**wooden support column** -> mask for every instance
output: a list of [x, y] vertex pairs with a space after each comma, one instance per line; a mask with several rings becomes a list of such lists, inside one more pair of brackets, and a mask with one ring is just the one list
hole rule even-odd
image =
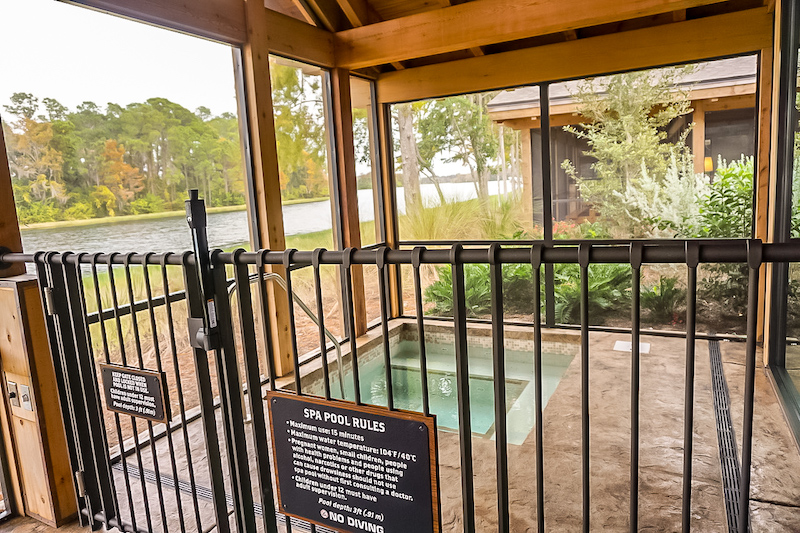
[[[380, 158], [383, 199], [385, 224], [386, 246], [393, 249], [397, 249], [399, 244], [398, 214], [396, 200], [396, 192], [394, 176], [394, 154], [391, 136], [390, 111], [390, 106], [386, 104], [376, 103], [377, 111], [378, 142], [380, 149]], [[390, 270], [389, 280], [389, 295], [391, 316], [402, 316], [404, 311], [400, 280], [400, 268], [398, 267]], [[380, 103], [380, 96], [376, 99]]]
[[[273, 109], [269, 63], [268, 28], [267, 14], [262, 0], [245, 0], [245, 9], [247, 36], [243, 49], [243, 65], [252, 156], [254, 201], [255, 205], [247, 206], [257, 218], [259, 246], [274, 250], [285, 250], [285, 243]], [[273, 340], [273, 356], [276, 372], [280, 376], [285, 375], [293, 370], [290, 325], [288, 319], [288, 301], [286, 295], [273, 284], [268, 284], [270, 316], [262, 318], [270, 321]], [[284, 267], [272, 266], [272, 272], [285, 276]]]
[[704, 103], [702, 100], [692, 101], [693, 113], [692, 119], [694, 123], [694, 127], [692, 131], [692, 152], [694, 156], [694, 172], [697, 174], [705, 174], [704, 164], [705, 154], [705, 114]]
[[[355, 153], [353, 131], [353, 122], [349, 70], [335, 68], [331, 70], [332, 101], [339, 196], [339, 214], [342, 225], [342, 243], [344, 247], [360, 248], [361, 244], [355, 163]], [[355, 329], [356, 337], [366, 333], [367, 327], [363, 266], [354, 264], [351, 269], [353, 292], [353, 302]]]
[[[2, 129], [0, 126], [0, 247], [4, 247], [14, 252], [22, 252], [22, 244], [16, 211], [5, 142]], [[0, 268], [0, 278], [24, 273], [24, 265], [19, 262], [5, 269]]]
[[[772, 98], [773, 54], [772, 49], [768, 48], [761, 51], [760, 62], [760, 72], [757, 113], [757, 162], [758, 166], [754, 182], [755, 206], [755, 218], [754, 237], [765, 242], [769, 240], [768, 232], [770, 185], [770, 163]], [[767, 265], [763, 265], [760, 272], [759, 283], [757, 334], [758, 339], [763, 341], [768, 308], [766, 304], [767, 296]]]
[[[769, 135], [770, 141], [767, 160], [764, 162], [769, 165], [768, 174], [769, 183], [766, 201], [770, 212], [779, 200], [778, 195], [777, 179], [778, 155], [777, 151], [779, 130], [779, 103], [782, 25], [781, 21], [782, 17], [781, 2], [776, 2], [774, 6], [773, 33], [773, 42], [770, 51], [772, 67], [766, 72], [762, 71], [761, 76], [770, 78], [769, 92], [771, 99], [775, 104], [770, 106], [768, 132], [759, 131], [759, 135]], [[772, 343], [770, 337], [774, 334], [771, 330], [771, 316], [773, 291], [765, 290], [764, 304], [765, 314], [763, 327], [763, 364], [768, 365], [771, 360], [770, 350]], [[776, 238], [775, 218], [772, 213], [768, 213], [766, 224], [767, 230], [766, 242], [775, 242]], [[771, 287], [773, 282], [773, 264], [768, 264], [766, 269], [765, 282], [765, 287]], [[759, 117], [759, 128], [764, 128], [761, 117]], [[763, 49], [762, 52], [762, 69], [766, 64], [763, 60]], [[783, 338], [777, 342], [784, 342]], [[761, 148], [759, 144], [759, 154]]]
[[56, 389], [56, 377], [48, 342], [42, 303], [36, 278], [27, 274], [0, 280], [0, 360], [2, 368], [0, 387], [4, 412], [8, 418], [2, 422], [10, 432], [6, 437], [6, 451], [12, 466], [10, 474], [18, 476], [12, 483], [11, 495], [20, 511], [53, 527], [57, 527], [74, 519], [77, 515], [77, 503], [59, 399]]

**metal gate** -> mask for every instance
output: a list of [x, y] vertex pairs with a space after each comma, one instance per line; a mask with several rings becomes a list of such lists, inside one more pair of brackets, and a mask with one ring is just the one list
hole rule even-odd
[[[172, 531], [265, 532], [324, 529], [281, 515], [276, 509], [264, 393], [277, 388], [271, 349], [273, 331], [261, 317], [268, 316], [269, 265], [283, 264], [294, 344], [292, 356], [295, 368], [321, 359], [325, 398], [335, 395], [330, 385], [347, 365], [355, 403], [361, 403], [350, 272], [353, 264], [375, 264], [380, 287], [381, 329], [385, 368], [390, 370], [388, 276], [397, 265], [411, 266], [417, 319], [423, 411], [429, 413], [420, 267], [424, 264], [450, 265], [452, 273], [461, 488], [461, 513], [464, 532], [476, 531], [464, 264], [488, 263], [492, 294], [492, 331], [496, 449], [497, 531], [509, 531], [508, 457], [504, 368], [502, 264], [524, 263], [532, 266], [534, 288], [539, 286], [543, 263], [579, 263], [581, 284], [581, 413], [583, 529], [588, 532], [591, 516], [590, 498], [588, 373], [589, 347], [588, 284], [590, 263], [625, 263], [632, 267], [631, 437], [630, 530], [637, 530], [639, 510], [639, 272], [644, 263], [684, 263], [688, 272], [682, 517], [684, 532], [689, 530], [691, 502], [695, 328], [697, 269], [701, 262], [746, 262], [749, 268], [746, 383], [738, 503], [738, 532], [748, 529], [758, 274], [763, 262], [800, 261], [796, 244], [763, 245], [758, 241], [626, 243], [547, 245], [454, 245], [447, 249], [302, 251], [208, 252], [204, 207], [196, 197], [186, 205], [196, 251], [187, 253], [105, 254], [45, 253], [0, 255], [1, 260], [32, 262], [36, 267], [47, 312], [48, 330], [83, 523], [95, 530], [105, 527], [131, 532]], [[109, 363], [156, 371], [166, 378], [168, 423], [160, 424], [105, 410], [97, 363]], [[317, 305], [319, 352], [303, 360], [298, 356], [291, 274], [300, 268], [312, 268]], [[338, 341], [330, 344], [322, 307], [321, 265], [341, 267], [346, 339], [351, 354], [343, 362]], [[541, 318], [534, 312], [535, 439], [537, 452], [535, 464], [536, 498], [527, 505], [536, 514], [539, 532], [545, 529], [541, 379], [542, 366]], [[387, 409], [393, 409], [392, 373], [386, 370]], [[300, 372], [295, 372], [290, 388], [304, 395]], [[336, 372], [329, 368], [329, 354], [339, 353]], [[540, 296], [536, 289], [532, 305], [538, 310]]]

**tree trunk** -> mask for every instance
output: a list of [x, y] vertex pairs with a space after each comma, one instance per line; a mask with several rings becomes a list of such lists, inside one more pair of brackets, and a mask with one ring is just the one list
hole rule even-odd
[[398, 106], [398, 121], [400, 144], [405, 205], [407, 214], [421, 206], [421, 199], [419, 157], [414, 131], [412, 109], [410, 104], [403, 104]]

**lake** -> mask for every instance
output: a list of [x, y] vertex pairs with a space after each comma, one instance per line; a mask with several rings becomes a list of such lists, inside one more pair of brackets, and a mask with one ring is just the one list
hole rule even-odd
[[[29, 253], [39, 251], [108, 252], [168, 252], [178, 252], [192, 249], [191, 235], [185, 218], [181, 216], [166, 218], [117, 222], [87, 226], [55, 227], [36, 229], [22, 228], [23, 249]], [[330, 199], [317, 202], [287, 205], [282, 208], [286, 236], [331, 230], [332, 224]], [[247, 214], [241, 211], [208, 214], [209, 247], [227, 249], [239, 246], [249, 247], [249, 232]], [[477, 198], [473, 183], [442, 183], [444, 196], [449, 200], [461, 201]], [[374, 207], [372, 199], [372, 190], [358, 190], [359, 215], [361, 222], [374, 220]], [[421, 188], [423, 200], [428, 203], [439, 201], [433, 184], [423, 184]], [[403, 189], [398, 187], [396, 195], [399, 213], [405, 213]], [[499, 182], [489, 182], [490, 195], [498, 194], [500, 186]]]

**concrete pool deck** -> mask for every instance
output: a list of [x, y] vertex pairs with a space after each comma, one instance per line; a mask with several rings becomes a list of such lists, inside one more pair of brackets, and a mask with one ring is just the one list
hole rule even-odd
[[[641, 373], [640, 531], [679, 531], [681, 523], [685, 339], [643, 336], [641, 341], [651, 343], [650, 354], [642, 354]], [[629, 335], [593, 332], [590, 336], [590, 482], [592, 531], [629, 531], [630, 409], [630, 353], [612, 350], [616, 341], [630, 339]], [[800, 532], [800, 457], [771, 386], [761, 366], [757, 369], [753, 448], [751, 509], [752, 531]], [[580, 355], [574, 359], [543, 413], [545, 518], [547, 531], [579, 531], [582, 523], [581, 470]], [[708, 341], [696, 342], [696, 366], [693, 479], [692, 486], [692, 531], [712, 532], [727, 531], [712, 392]], [[521, 446], [509, 445], [509, 478], [512, 531], [536, 531], [535, 437], [533, 432]], [[495, 442], [473, 438], [478, 531], [495, 531], [496, 525]], [[453, 434], [441, 434], [440, 449], [444, 531], [459, 531], [461, 522], [458, 438]], [[730, 388], [733, 423], [741, 447], [745, 343], [721, 343], [724, 371]]]
[[[650, 352], [641, 356], [641, 416], [640, 531], [679, 531], [682, 483], [685, 339], [643, 336], [642, 341], [650, 343]], [[630, 353], [613, 350], [616, 341], [630, 341], [630, 335], [595, 332], [590, 335], [591, 475], [591, 518], [593, 531], [629, 531]], [[800, 457], [764, 368], [759, 366], [756, 379], [751, 508], [753, 532], [800, 532]], [[580, 355], [576, 355], [544, 410], [545, 516], [547, 531], [579, 531], [581, 527], [581, 464]], [[692, 491], [692, 530], [702, 532], [727, 531], [714, 412], [708, 341], [696, 342], [696, 372], [693, 476]], [[511, 505], [511, 532], [536, 532], [536, 484], [534, 431], [519, 445], [509, 444], [509, 493]], [[473, 435], [473, 453], [477, 532], [496, 532], [495, 440]], [[462, 523], [460, 465], [458, 433], [439, 431], [439, 446], [443, 531], [459, 531]], [[741, 440], [742, 394], [744, 383], [744, 343], [722, 342], [721, 347], [724, 372], [730, 389], [732, 418], [737, 437]], [[191, 467], [199, 487], [209, 487], [201, 426], [198, 420], [187, 425], [193, 465], [179, 456], [177, 477], [184, 482]], [[174, 489], [163, 488], [169, 530], [179, 531]], [[36, 522], [18, 519], [0, 526], [16, 533], [50, 531]], [[167, 438], [156, 442], [160, 472], [170, 477]], [[146, 483], [156, 531], [160, 520], [154, 479], [149, 478]], [[189, 494], [181, 495], [188, 530], [193, 530], [194, 512]], [[136, 515], [144, 517], [139, 478], [132, 477]], [[575, 346], [577, 354], [578, 333], [558, 329], [552, 336]], [[202, 522], [207, 527], [211, 514], [211, 501], [199, 499]], [[149, 445], [142, 448], [144, 469], [154, 469]], [[183, 449], [181, 431], [173, 432], [177, 451]], [[126, 498], [120, 498], [122, 515], [128, 517]], [[115, 468], [114, 478], [122, 487], [123, 473]], [[248, 428], [248, 448], [252, 456], [252, 439]]]

